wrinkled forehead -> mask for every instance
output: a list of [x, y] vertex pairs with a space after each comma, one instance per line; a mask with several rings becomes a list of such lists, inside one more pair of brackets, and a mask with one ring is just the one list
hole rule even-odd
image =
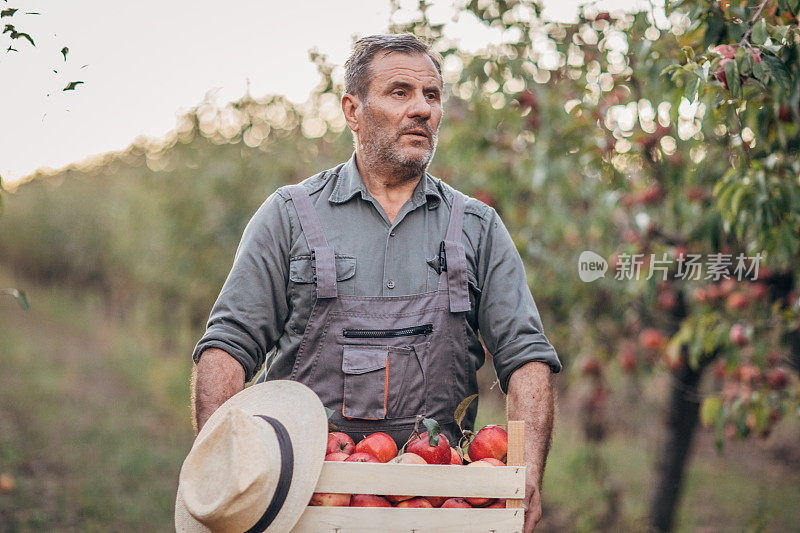
[[411, 54], [395, 51], [385, 51], [377, 54], [369, 64], [370, 82], [370, 89], [398, 83], [418, 85], [425, 89], [434, 88], [442, 91], [442, 79], [432, 59], [427, 54]]

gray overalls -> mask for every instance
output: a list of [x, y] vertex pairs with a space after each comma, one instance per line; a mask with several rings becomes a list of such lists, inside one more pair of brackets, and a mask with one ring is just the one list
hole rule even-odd
[[331, 421], [356, 441], [373, 432], [387, 432], [401, 446], [410, 435], [417, 413], [437, 420], [453, 446], [461, 436], [453, 416], [457, 406], [464, 397], [478, 392], [475, 373], [470, 371], [466, 313], [470, 310], [465, 251], [461, 240], [465, 197], [456, 190], [440, 260], [442, 269], [436, 291], [404, 296], [367, 297], [337, 294], [334, 250], [328, 244], [316, 211], [306, 190], [300, 184], [288, 188], [314, 260], [316, 289], [316, 299], [295, 359], [291, 379], [304, 383], [318, 394], [324, 405], [334, 410]]

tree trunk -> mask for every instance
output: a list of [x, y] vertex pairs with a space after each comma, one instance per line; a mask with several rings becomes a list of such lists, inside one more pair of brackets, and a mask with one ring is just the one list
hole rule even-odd
[[672, 373], [670, 400], [666, 415], [666, 437], [655, 473], [655, 482], [649, 517], [651, 526], [658, 532], [667, 532], [672, 530], [675, 511], [680, 497], [685, 469], [699, 417], [699, 397], [697, 388], [705, 366], [693, 370], [688, 364], [684, 364], [683, 368]]

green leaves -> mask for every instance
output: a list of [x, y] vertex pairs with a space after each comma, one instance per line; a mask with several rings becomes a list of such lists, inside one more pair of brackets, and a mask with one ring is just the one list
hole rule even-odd
[[701, 422], [705, 427], [709, 427], [715, 424], [721, 415], [723, 408], [723, 401], [717, 396], [709, 396], [704, 399], [700, 411], [700, 418]]
[[426, 427], [430, 446], [435, 447], [439, 445], [439, 436], [441, 433], [441, 429], [438, 423], [434, 419], [428, 418], [424, 418], [422, 421], [423, 425]]
[[766, 21], [762, 18], [757, 21], [754, 25], [752, 29], [751, 35], [751, 39], [754, 44], [760, 45], [764, 45], [769, 37]]

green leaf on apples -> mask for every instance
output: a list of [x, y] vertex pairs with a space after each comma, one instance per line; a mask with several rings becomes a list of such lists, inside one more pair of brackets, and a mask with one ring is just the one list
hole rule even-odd
[[427, 430], [428, 437], [430, 446], [435, 447], [439, 445], [439, 436], [441, 433], [441, 429], [438, 423], [434, 419], [428, 418], [424, 418], [422, 421]]
[[467, 409], [474, 399], [475, 400], [478, 396], [478, 394], [474, 394], [467, 397], [460, 402], [456, 409], [454, 413], [454, 418], [460, 428], [463, 420], [466, 414]]
[[735, 98], [739, 96], [741, 87], [738, 69], [735, 61], [728, 61], [724, 66], [724, 70], [730, 94]]

